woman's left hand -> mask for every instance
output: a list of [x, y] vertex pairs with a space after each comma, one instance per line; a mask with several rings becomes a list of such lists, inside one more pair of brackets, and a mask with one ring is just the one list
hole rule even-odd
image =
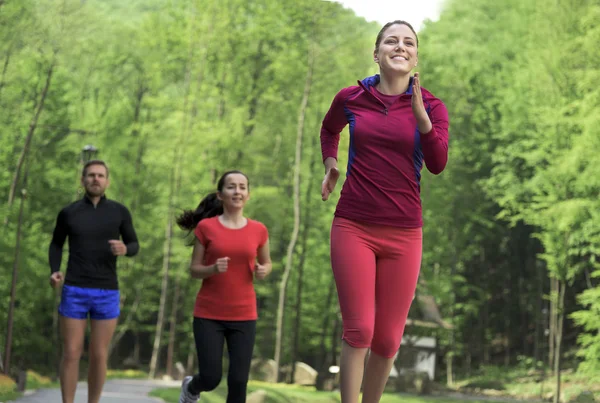
[[427, 133], [431, 131], [432, 125], [424, 105], [420, 84], [419, 72], [416, 72], [413, 79], [412, 90], [412, 107], [413, 113], [417, 121], [418, 126], [420, 133]]
[[257, 279], [263, 279], [267, 277], [270, 273], [270, 269], [269, 265], [262, 265], [258, 263], [256, 265], [255, 275]]

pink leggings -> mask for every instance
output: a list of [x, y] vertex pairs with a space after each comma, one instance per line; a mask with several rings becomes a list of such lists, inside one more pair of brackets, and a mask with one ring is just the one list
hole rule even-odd
[[331, 261], [337, 288], [343, 323], [343, 339], [351, 346], [357, 348], [371, 348], [372, 352], [387, 358], [393, 357], [399, 349], [409, 310], [413, 299], [420, 270], [422, 251], [422, 228], [404, 228], [367, 224], [335, 216], [331, 230]]

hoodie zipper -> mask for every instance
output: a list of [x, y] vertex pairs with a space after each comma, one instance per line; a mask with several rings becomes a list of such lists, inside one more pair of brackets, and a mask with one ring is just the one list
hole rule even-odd
[[369, 90], [361, 81], [358, 81], [359, 86], [361, 86], [365, 92], [372, 96], [380, 105], [384, 107], [381, 111], [381, 112], [387, 116], [388, 114], [388, 108], [382, 100], [370, 91]]
[[[383, 106], [385, 108], [384, 109], [380, 111], [385, 115], [387, 116], [389, 111], [388, 108], [384, 102], [367, 88], [361, 80], [357, 80], [358, 83], [361, 88], [379, 102], [379, 104]], [[409, 83], [409, 89], [412, 84], [412, 82], [413, 78], [411, 76]], [[406, 94], [400, 94], [402, 95], [400, 96], [404, 95]]]

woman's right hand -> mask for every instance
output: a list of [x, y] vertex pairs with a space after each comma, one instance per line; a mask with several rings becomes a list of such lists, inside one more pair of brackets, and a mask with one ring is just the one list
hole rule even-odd
[[322, 200], [324, 201], [328, 200], [329, 196], [333, 191], [335, 187], [340, 174], [337, 167], [331, 167], [327, 172], [322, 183]]
[[215, 264], [214, 265], [214, 273], [224, 273], [227, 271], [228, 267], [228, 263], [230, 259], [229, 257], [222, 257], [224, 258], [219, 258], [217, 259]]

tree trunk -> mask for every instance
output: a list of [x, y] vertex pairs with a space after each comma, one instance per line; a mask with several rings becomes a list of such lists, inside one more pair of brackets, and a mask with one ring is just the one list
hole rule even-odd
[[535, 313], [535, 334], [533, 351], [534, 358], [536, 363], [544, 360], [542, 347], [544, 335], [544, 325], [545, 319], [543, 313], [545, 306], [543, 284], [544, 278], [543, 269], [540, 267], [536, 268], [534, 267], [537, 273], [538, 282], [537, 280], [536, 304], [534, 305]]
[[179, 192], [181, 181], [181, 176], [180, 169], [182, 148], [181, 143], [176, 146], [174, 154], [175, 158], [173, 162], [173, 170], [168, 203], [168, 218], [165, 233], [164, 253], [163, 262], [163, 276], [161, 288], [161, 294], [153, 348], [150, 365], [149, 378], [153, 379], [156, 374], [157, 365], [162, 335], [162, 331], [164, 327], [164, 313], [166, 308], [166, 304], [171, 253], [172, 249], [173, 225], [173, 221], [175, 198]]
[[263, 51], [264, 40], [259, 41], [257, 52], [254, 59], [254, 71], [252, 76], [250, 92], [252, 97], [249, 102], [249, 109], [248, 122], [244, 132], [244, 136], [247, 137], [251, 136], [254, 130], [255, 124], [254, 120], [258, 109], [259, 93], [258, 88], [262, 73], [266, 70], [266, 65], [264, 62], [265, 56]]
[[[301, 312], [303, 285], [303, 271], [305, 263], [308, 237], [311, 220], [311, 194], [314, 190], [311, 185], [314, 172], [316, 168], [317, 159], [313, 156], [309, 170], [309, 174], [306, 180], [307, 186], [305, 198], [304, 221], [303, 229], [301, 239], [301, 253], [298, 268], [298, 280], [296, 294], [296, 311], [294, 328], [296, 330], [293, 336], [292, 365], [290, 382], [295, 383], [295, 363], [299, 354], [299, 346], [301, 323]], [[317, 137], [313, 135], [312, 148], [314, 154], [317, 149]]]
[[0, 76], [0, 94], [2, 90], [6, 83], [5, 79], [8, 66], [10, 62], [11, 53], [11, 49], [9, 48], [7, 52], [5, 60], [3, 66], [2, 72]]
[[[141, 81], [135, 94], [135, 102], [133, 118], [133, 128], [131, 132], [131, 137], [137, 145], [136, 158], [132, 158], [134, 162], [134, 179], [130, 186], [133, 196], [130, 207], [131, 213], [134, 217], [137, 210], [141, 194], [138, 190], [140, 185], [139, 178], [142, 168], [142, 161], [145, 149], [146, 141], [146, 136], [140, 136], [140, 132], [138, 128], [140, 125], [140, 119], [144, 95], [146, 94], [147, 89]], [[139, 307], [143, 285], [138, 282], [135, 285], [135, 299], [128, 311], [124, 321], [118, 325], [117, 330], [109, 347], [108, 356], [110, 357], [116, 351], [116, 347], [124, 335], [133, 328], [131, 325]], [[122, 262], [127, 266], [127, 269], [135, 267], [139, 255], [137, 255], [126, 262]], [[136, 144], [132, 144], [132, 150]]]
[[554, 368], [555, 350], [554, 352], [555, 347], [557, 320], [557, 309], [558, 287], [558, 280], [554, 278], [550, 278], [550, 283], [551, 287], [550, 292], [550, 302], [549, 325], [549, 333], [548, 337], [549, 343], [548, 366], [551, 370]]
[[4, 357], [3, 367], [4, 373], [8, 375], [10, 371], [10, 366], [12, 343], [14, 313], [16, 298], [16, 290], [19, 265], [20, 251], [20, 245], [22, 233], [23, 215], [25, 200], [27, 195], [27, 191], [24, 187], [21, 191], [21, 200], [20, 202], [16, 237], [15, 246], [13, 268], [11, 289], [7, 323], [7, 330], [5, 342]]
[[451, 330], [452, 334], [451, 336], [450, 349], [447, 354], [446, 357], [446, 364], [447, 380], [447, 384], [448, 386], [452, 386], [454, 382], [453, 375], [453, 356], [454, 342], [453, 331]]
[[[258, 48], [254, 58], [254, 69], [248, 93], [252, 97], [247, 101], [248, 107], [248, 118], [245, 124], [244, 133], [244, 137], [248, 137], [252, 136], [256, 124], [255, 120], [258, 110], [258, 103], [262, 92], [258, 89], [262, 74], [266, 71], [268, 64], [265, 60], [266, 58], [263, 50], [264, 44], [264, 40], [260, 40], [258, 44]], [[243, 160], [244, 156], [244, 152], [241, 148], [237, 153], [236, 159], [238, 162]]]
[[172, 306], [169, 324], [169, 339], [167, 353], [167, 368], [166, 372], [168, 376], [173, 376], [173, 371], [174, 349], [176, 338], [177, 314], [178, 310], [178, 306], [180, 294], [180, 281], [179, 276], [176, 280], [175, 289]]
[[556, 403], [560, 403], [561, 399], [561, 352], [564, 324], [564, 318], [565, 314], [564, 309], [566, 287], [567, 285], [565, 281], [557, 281], [558, 294], [557, 299], [557, 311], [555, 339], [556, 344], [554, 350], [555, 354], [554, 363], [554, 368], [556, 383], [556, 391], [553, 402]]
[[196, 342], [192, 341], [188, 350], [188, 354], [186, 368], [186, 374], [190, 374], [194, 373], [194, 365], [197, 357], [196, 356], [196, 348], [195, 343]]
[[[108, 357], [112, 357], [111, 356], [115, 350], [116, 352], [116, 347], [125, 334], [131, 329], [131, 324], [139, 306], [141, 298], [141, 294], [139, 289], [135, 291], [136, 295], [135, 300], [131, 306], [123, 322], [119, 326], [119, 328], [112, 340], [109, 346], [108, 353]], [[123, 299], [123, 306], [125, 302], [127, 299]]]
[[470, 377], [471, 376], [472, 364], [472, 354], [470, 349], [467, 349], [465, 360], [465, 373], [466, 377]]
[[484, 365], [489, 365], [491, 360], [490, 353], [490, 343], [488, 339], [487, 329], [489, 329], [490, 320], [489, 317], [490, 312], [488, 303], [484, 303], [483, 306], [482, 318], [483, 326], [482, 330], [483, 334], [483, 341], [482, 346], [483, 354], [482, 360]]
[[150, 365], [149, 376], [150, 379], [154, 379], [156, 372], [163, 328], [164, 326], [164, 316], [167, 294], [169, 271], [171, 250], [172, 246], [173, 224], [171, 203], [172, 205], [173, 192], [174, 192], [172, 184], [169, 199], [168, 219], [165, 231], [165, 237], [163, 263], [163, 274], [161, 286], [161, 294], [159, 304], [159, 308], [155, 331], [153, 347]]
[[[510, 365], [511, 351], [511, 332], [512, 328], [511, 315], [511, 310], [510, 308], [513, 302], [511, 298], [513, 293], [511, 292], [505, 294], [504, 322], [505, 326], [505, 338], [504, 345], [505, 343], [504, 358], [504, 366], [507, 367]], [[512, 290], [511, 274], [508, 270], [506, 274], [507, 275], [505, 285], [505, 290]]]
[[217, 112], [217, 116], [219, 120], [223, 120], [223, 118], [226, 112], [225, 83], [227, 78], [227, 74], [228, 70], [224, 69], [222, 72], [222, 76], [218, 84], [218, 90], [219, 88], [218, 96], [219, 98]]
[[[176, 161], [174, 161], [174, 176], [176, 183], [174, 195], [169, 206], [170, 216], [174, 216], [174, 207], [180, 192], [182, 177], [182, 163], [186, 148], [186, 139], [190, 131], [198, 110], [197, 105], [198, 97], [194, 98], [191, 109], [189, 105], [190, 101], [192, 69], [192, 64], [196, 59], [194, 52], [197, 45], [190, 37], [190, 47], [188, 51], [188, 63], [185, 78], [185, 93], [183, 103], [183, 123], [176, 151]], [[180, 279], [178, 276], [176, 279], [173, 301], [169, 322], [169, 338], [167, 350], [167, 366], [166, 371], [169, 376], [173, 376], [173, 366], [177, 319], [178, 304], [181, 292], [181, 286]], [[204, 77], [204, 70], [206, 62], [206, 47], [204, 47], [204, 52], [200, 58], [200, 65], [197, 80], [198, 89], [201, 85]]]
[[331, 315], [330, 313], [330, 309], [335, 291], [335, 283], [332, 278], [330, 283], [325, 305], [325, 310], [326, 314], [324, 315], [323, 322], [321, 326], [319, 363], [316, 369], [318, 371], [316, 388], [319, 390], [323, 390], [325, 380], [326, 380], [329, 375], [327, 368], [328, 362], [328, 356], [326, 340], [327, 340], [327, 335], [329, 331], [329, 323]]
[[279, 380], [283, 334], [283, 320], [285, 308], [286, 290], [289, 277], [292, 265], [293, 254], [298, 237], [300, 222], [300, 177], [302, 150], [302, 144], [306, 111], [312, 83], [313, 63], [314, 58], [312, 50], [309, 48], [308, 62], [308, 66], [303, 95], [301, 103], [297, 128], [296, 149], [293, 177], [294, 224], [287, 250], [285, 268], [280, 285], [277, 318], [275, 354], [274, 361], [278, 381]]
[[[55, 351], [55, 380], [58, 380], [60, 376], [60, 365], [62, 354], [62, 344], [61, 340], [59, 316], [57, 308], [60, 302], [60, 292], [55, 291], [53, 299], [54, 299], [52, 322], [53, 326], [53, 337], [56, 348]], [[57, 289], [60, 290], [61, 286]]]
[[[457, 293], [455, 283], [455, 276], [457, 269], [459, 253], [455, 246], [452, 253], [452, 261], [450, 269], [450, 293], [451, 299], [449, 311], [451, 322], [454, 325], [455, 317], [455, 310], [457, 297]], [[451, 387], [454, 383], [454, 378], [453, 374], [454, 366], [453, 358], [456, 353], [456, 339], [455, 328], [454, 326], [450, 329], [449, 342], [449, 350], [446, 355], [447, 385]], [[455, 202], [452, 206], [450, 211], [456, 216], [456, 211], [459, 209]], [[458, 245], [455, 240], [456, 236], [452, 235], [450, 242], [450, 245]]]
[[10, 372], [10, 365], [12, 345], [14, 314], [16, 299], [16, 291], [19, 266], [20, 253], [24, 214], [24, 208], [27, 195], [27, 181], [29, 166], [28, 166], [25, 172], [21, 193], [21, 197], [19, 209], [15, 243], [15, 244], [12, 279], [9, 306], [7, 317], [7, 326], [5, 342], [3, 368], [4, 373], [8, 375]]
[[[476, 351], [481, 354], [482, 363], [485, 365], [489, 364], [490, 354], [490, 350], [488, 336], [488, 332], [490, 320], [490, 314], [489, 303], [484, 302], [479, 317], [479, 321], [481, 329], [479, 334], [480, 338], [480, 343]], [[488, 264], [486, 260], [486, 251], [483, 245], [480, 249], [480, 264], [482, 269], [481, 272], [486, 272], [483, 268], [487, 267]], [[485, 275], [481, 277], [480, 283], [483, 289], [488, 290], [491, 288], [490, 283], [490, 275]]]
[[585, 268], [584, 271], [586, 283], [587, 288], [590, 289], [594, 288], [594, 285], [591, 279], [592, 279], [591, 273], [590, 272], [588, 268]]
[[515, 346], [517, 356], [521, 354], [531, 358], [533, 346], [530, 341], [531, 333], [529, 326], [531, 322], [530, 317], [530, 313], [528, 310], [529, 305], [528, 303], [530, 294], [528, 289], [525, 284], [525, 281], [523, 277], [517, 277], [518, 288], [519, 308], [520, 317], [519, 324], [520, 331], [518, 333], [521, 337], [521, 342], [522, 348], [519, 352], [519, 345]]
[[134, 336], [134, 342], [133, 357], [133, 361], [137, 367], [140, 365], [140, 335], [139, 331], [135, 331]]
[[[449, 344], [449, 350], [446, 355], [446, 364], [447, 382], [447, 386], [451, 386], [454, 384], [453, 371], [453, 357], [455, 353], [455, 332], [454, 327], [450, 329]], [[454, 321], [454, 303], [452, 303], [450, 308], [450, 312], [451, 320]], [[453, 300], [455, 300], [455, 296], [453, 296]], [[452, 270], [452, 274], [455, 272]]]
[[[339, 347], [340, 345], [340, 322], [341, 322], [340, 318], [341, 314], [336, 314], [335, 317], [332, 329], [331, 339], [330, 358], [330, 363], [334, 366], [337, 362], [337, 360], [341, 351]], [[365, 361], [366, 363], [366, 356]]]
[[185, 77], [183, 105], [183, 124], [177, 141], [174, 148], [170, 186], [167, 211], [168, 217], [166, 229], [166, 237], [164, 247], [163, 270], [163, 281], [162, 281], [160, 302], [150, 366], [149, 377], [151, 380], [155, 377], [164, 323], [164, 314], [167, 295], [169, 267], [172, 247], [173, 225], [174, 208], [181, 184], [181, 166], [182, 162], [186, 136], [188, 128], [188, 110], [193, 58], [193, 41], [190, 40], [190, 44]]
[[[449, 350], [446, 355], [446, 361], [447, 383], [448, 386], [452, 386], [454, 384], [453, 371], [453, 359], [455, 352], [456, 345], [455, 344], [455, 330], [453, 326], [450, 330], [449, 341]], [[455, 314], [454, 309], [456, 298], [454, 289], [455, 289], [453, 282], [455, 280], [451, 280], [451, 285], [452, 301], [450, 308], [450, 316], [453, 324]], [[454, 277], [455, 269], [454, 264], [451, 270], [451, 279]]]
[[[34, 114], [30, 122], [24, 145], [19, 157], [15, 170], [9, 191], [8, 202], [8, 207], [11, 207], [14, 200], [16, 189], [19, 181], [22, 168], [29, 151], [31, 142], [41, 113], [42, 112], [47, 95], [51, 82], [55, 64], [53, 61], [48, 70], [46, 77], [46, 81], [40, 97], [40, 99], [36, 106]], [[8, 221], [8, 213], [5, 219], [5, 226]]]
[[134, 160], [134, 166], [135, 178], [133, 184], [134, 188], [132, 191], [134, 198], [132, 205], [132, 211], [135, 210], [139, 201], [140, 195], [137, 189], [139, 188], [140, 180], [139, 175], [141, 172], [143, 156], [145, 151], [146, 143], [146, 135], [142, 136], [139, 129], [140, 125], [140, 119], [144, 97], [148, 90], [143, 82], [140, 81], [138, 88], [135, 94], [135, 102], [133, 118], [133, 127], [131, 133], [132, 142], [131, 149], [133, 149], [137, 144], [137, 151]]

